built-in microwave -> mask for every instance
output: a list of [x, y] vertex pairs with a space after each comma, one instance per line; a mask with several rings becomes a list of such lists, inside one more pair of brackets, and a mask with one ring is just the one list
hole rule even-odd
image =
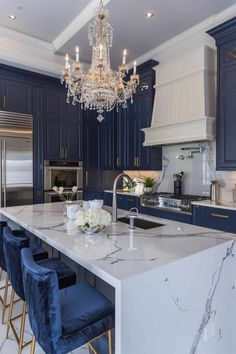
[[53, 187], [55, 186], [64, 188], [65, 193], [70, 192], [73, 186], [77, 186], [78, 189], [73, 199], [82, 200], [83, 198], [83, 165], [81, 161], [54, 161], [44, 160], [44, 202], [54, 202], [61, 201], [57, 193], [53, 191]]

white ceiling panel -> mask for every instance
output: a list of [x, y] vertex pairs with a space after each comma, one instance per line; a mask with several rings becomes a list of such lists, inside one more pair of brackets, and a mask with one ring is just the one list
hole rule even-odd
[[[133, 60], [166, 41], [210, 16], [215, 14], [234, 4], [235, 0], [146, 0], [112, 0], [108, 6], [110, 13], [110, 21], [114, 30], [114, 41], [111, 56], [111, 60], [114, 67], [120, 65], [122, 48], [128, 48], [128, 61]], [[61, 55], [67, 53], [72, 54], [76, 45], [79, 44], [81, 60], [89, 63], [91, 59], [91, 49], [88, 42], [88, 26], [86, 25], [80, 32], [69, 40], [67, 44], [62, 47], [60, 51]], [[155, 15], [149, 21], [144, 15], [146, 11], [153, 11]]]
[[[51, 43], [54, 38], [60, 34], [65, 28], [88, 3], [88, 0], [0, 0], [0, 25], [16, 30]], [[8, 16], [12, 14], [16, 16], [16, 20], [10, 20]]]

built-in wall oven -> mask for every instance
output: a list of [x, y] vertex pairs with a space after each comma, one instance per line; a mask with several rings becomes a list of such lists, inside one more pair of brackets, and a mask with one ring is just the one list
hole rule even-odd
[[61, 200], [57, 193], [53, 191], [53, 187], [55, 186], [59, 187], [63, 187], [65, 193], [70, 193], [72, 186], [77, 186], [78, 189], [74, 197], [75, 200], [83, 200], [83, 166], [81, 161], [74, 162], [66, 161], [50, 161], [46, 160], [44, 163], [44, 203], [53, 202], [57, 202]]

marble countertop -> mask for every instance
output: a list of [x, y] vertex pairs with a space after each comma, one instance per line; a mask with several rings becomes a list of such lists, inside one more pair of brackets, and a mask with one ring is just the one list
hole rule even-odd
[[201, 206], [212, 207], [224, 209], [231, 210], [235, 210], [236, 212], [236, 203], [230, 202], [226, 202], [222, 201], [214, 202], [210, 200], [204, 200], [202, 201], [198, 201], [192, 202], [193, 205], [197, 205]]
[[[63, 209], [64, 203], [54, 203], [25, 206], [8, 207], [0, 209], [1, 214], [28, 230], [58, 250], [115, 287], [120, 285], [120, 283], [126, 279], [142, 273], [206, 250], [217, 246], [236, 237], [231, 234], [186, 224], [174, 221], [141, 215], [140, 218], [158, 222], [164, 226], [148, 230], [136, 229], [132, 231], [128, 230], [128, 225], [120, 222], [117, 224], [108, 226], [101, 235], [89, 236], [84, 236], [74, 226], [73, 220], [69, 220], [63, 216]], [[118, 215], [123, 216], [128, 213], [119, 210]], [[112, 210], [108, 206], [106, 210]]]
[[[141, 194], [140, 194], [133, 192], [128, 192], [121, 190], [117, 190], [117, 194], [126, 195], [131, 196], [140, 197]], [[113, 193], [113, 191], [111, 190], [104, 190], [105, 193]]]

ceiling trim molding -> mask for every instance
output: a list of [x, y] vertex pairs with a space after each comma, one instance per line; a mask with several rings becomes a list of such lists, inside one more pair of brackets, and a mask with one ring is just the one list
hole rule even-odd
[[[160, 45], [145, 53], [141, 56], [137, 58], [138, 65], [151, 59], [155, 59], [161, 62], [161, 57], [164, 56], [166, 60], [167, 52], [171, 52], [180, 45], [189, 40], [192, 40], [194, 36], [201, 36], [202, 41], [204, 41], [206, 45], [208, 45], [214, 48], [215, 44], [214, 40], [205, 32], [215, 26], [219, 25], [233, 17], [236, 16], [236, 3], [222, 11], [202, 21], [197, 24]], [[133, 67], [131, 62], [127, 65], [130, 67]], [[171, 61], [171, 55], [170, 58]]]
[[[92, 0], [77, 16], [52, 42], [53, 46], [55, 52], [57, 52], [77, 33], [93, 18], [95, 9], [98, 7], [98, 0]], [[105, 6], [112, 0], [104, 0], [104, 6]]]

